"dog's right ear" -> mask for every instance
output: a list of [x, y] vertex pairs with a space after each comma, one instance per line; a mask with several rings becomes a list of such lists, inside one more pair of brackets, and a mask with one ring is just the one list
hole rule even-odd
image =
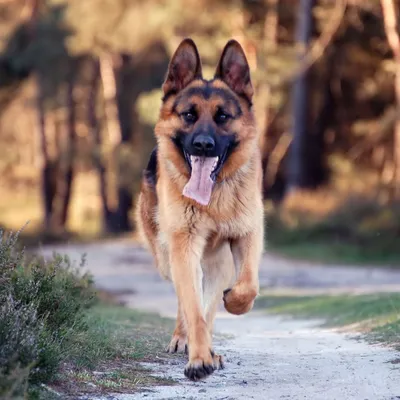
[[196, 45], [192, 39], [187, 38], [182, 41], [175, 52], [170, 62], [165, 81], [162, 87], [165, 96], [166, 95], [172, 93], [177, 93], [186, 87], [189, 83], [198, 78], [202, 78], [202, 69], [199, 54]]

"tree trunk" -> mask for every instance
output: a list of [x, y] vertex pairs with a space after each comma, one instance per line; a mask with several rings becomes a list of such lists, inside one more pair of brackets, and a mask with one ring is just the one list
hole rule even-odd
[[323, 94], [320, 108], [312, 128], [312, 136], [309, 140], [311, 145], [307, 154], [307, 160], [306, 164], [307, 170], [307, 184], [314, 188], [326, 181], [329, 173], [326, 163], [326, 149], [325, 134], [327, 130], [334, 125], [334, 115], [336, 107], [334, 98], [331, 87], [332, 83], [334, 68], [334, 55], [332, 51], [326, 58], [326, 69], [322, 78], [322, 82], [317, 81], [317, 90]]
[[72, 186], [74, 175], [74, 170], [73, 166], [74, 162], [76, 142], [76, 104], [74, 96], [75, 81], [77, 72], [76, 70], [78, 67], [71, 59], [71, 69], [67, 83], [67, 125], [66, 156], [66, 160], [64, 172], [64, 180], [62, 183], [62, 189], [60, 194], [61, 198], [60, 223], [60, 228], [65, 229], [67, 220], [72, 188]]
[[400, 37], [397, 29], [398, 25], [395, 2], [394, 0], [381, 0], [381, 4], [383, 12], [385, 29], [388, 42], [392, 50], [396, 66], [395, 75], [395, 87], [396, 101], [397, 115], [394, 127], [394, 153], [393, 155], [395, 168], [394, 175], [394, 194], [396, 199], [400, 198]]
[[117, 227], [118, 231], [127, 232], [132, 230], [132, 226], [129, 217], [129, 213], [133, 204], [133, 195], [131, 186], [126, 184], [126, 179], [121, 179], [121, 174], [126, 174], [126, 171], [122, 171], [123, 167], [121, 164], [121, 153], [123, 150], [123, 146], [129, 146], [132, 136], [132, 117], [131, 102], [127, 100], [126, 92], [127, 88], [125, 76], [125, 68], [131, 60], [131, 57], [126, 55], [120, 55], [120, 64], [116, 74], [116, 100], [121, 137], [121, 146], [118, 155], [118, 174], [120, 178], [118, 185], [118, 201], [116, 215]]
[[101, 151], [102, 144], [100, 128], [98, 121], [96, 110], [97, 97], [98, 93], [100, 77], [100, 65], [98, 59], [93, 59], [93, 65], [88, 102], [88, 120], [95, 146], [94, 162], [99, 174], [100, 197], [101, 197], [103, 221], [103, 229], [109, 232], [111, 215], [108, 203], [107, 188], [106, 169], [102, 160]]
[[116, 213], [116, 231], [121, 232], [128, 232], [132, 230], [132, 227], [129, 218], [129, 213], [132, 207], [133, 203], [133, 198], [132, 193], [130, 189], [125, 187], [118, 187], [118, 207]]
[[53, 208], [56, 191], [55, 166], [53, 161], [51, 162], [47, 146], [47, 129], [43, 90], [43, 84], [42, 79], [39, 75], [37, 78], [37, 102], [38, 124], [38, 133], [40, 140], [40, 144], [42, 163], [42, 180], [41, 184], [42, 190], [42, 196], [44, 211], [44, 226], [47, 231], [50, 231], [52, 227]]
[[[277, 41], [278, 27], [279, 18], [278, 11], [278, 0], [267, 0], [267, 5], [268, 9], [264, 25], [264, 38], [267, 50], [267, 56], [272, 55], [276, 52], [278, 43]], [[265, 117], [265, 135], [267, 135], [269, 123], [270, 105], [270, 96], [271, 88], [268, 83], [266, 86], [266, 94]], [[268, 58], [266, 61], [268, 69]]]
[[116, 102], [120, 132], [120, 139], [122, 143], [126, 143], [130, 142], [133, 133], [132, 118], [132, 98], [134, 95], [131, 88], [132, 82], [132, 72], [130, 69], [130, 64], [132, 60], [132, 56], [127, 54], [121, 54], [119, 57], [119, 65], [115, 72], [116, 92]]
[[[116, 199], [113, 199], [114, 211], [109, 213], [109, 228], [114, 232], [123, 232], [131, 230], [131, 225], [129, 219], [129, 212], [132, 206], [132, 198], [131, 189], [120, 184], [120, 172], [118, 166], [120, 162], [119, 155], [120, 145], [129, 141], [130, 135], [123, 128], [122, 119], [118, 107], [118, 87], [116, 77], [115, 59], [110, 55], [105, 55], [100, 58], [100, 70], [103, 87], [103, 95], [105, 102], [105, 111], [108, 131], [113, 161], [113, 170], [116, 171]], [[123, 66], [123, 57], [118, 57], [119, 68]], [[109, 205], [111, 199], [109, 197]]]
[[117, 87], [114, 70], [114, 61], [111, 55], [106, 54], [100, 57], [100, 69], [103, 91], [103, 95], [105, 103], [105, 111], [107, 128], [110, 144], [113, 147], [117, 146], [121, 140], [121, 132], [119, 123], [117, 103]]
[[[308, 70], [304, 70], [297, 78], [293, 86], [292, 99], [292, 112], [293, 118], [292, 123], [293, 139], [291, 145], [290, 154], [288, 162], [288, 178], [287, 193], [300, 188], [304, 187], [307, 179], [306, 174], [306, 149], [308, 138], [309, 111], [308, 102], [309, 93], [308, 86]], [[297, 43], [299, 47], [299, 60], [301, 63], [312, 36], [314, 21], [312, 13], [315, 2], [315, 0], [300, 0], [298, 23], [296, 35]]]
[[[267, 53], [266, 68], [268, 68], [268, 57], [276, 52], [277, 46], [277, 38], [279, 17], [278, 12], [278, 0], [267, 0], [267, 12], [264, 25], [264, 39]], [[269, 144], [270, 110], [271, 88], [270, 84], [266, 82], [263, 89], [265, 97], [265, 102], [264, 109], [265, 107], [264, 124], [264, 132], [262, 140], [263, 159], [262, 161], [264, 173], [263, 186], [263, 193], [266, 194], [269, 187], [269, 179], [266, 172], [268, 170], [269, 158]]]
[[[36, 74], [36, 85], [37, 119], [38, 117], [37, 128], [40, 145], [42, 165], [42, 177], [41, 186], [44, 215], [44, 227], [46, 231], [51, 231], [52, 227], [54, 208], [54, 201], [56, 193], [57, 175], [57, 164], [51, 160], [48, 149], [47, 127], [45, 106], [44, 83], [44, 77], [39, 73]], [[25, 46], [30, 43], [34, 38], [37, 20], [39, 12], [40, 0], [30, 0], [24, 17], [27, 21], [26, 42]], [[22, 79], [26, 78], [31, 71], [26, 70], [21, 73]]]

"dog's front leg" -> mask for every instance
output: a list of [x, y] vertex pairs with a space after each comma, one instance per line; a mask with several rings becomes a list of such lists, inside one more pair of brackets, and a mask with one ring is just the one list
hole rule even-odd
[[190, 379], [195, 380], [203, 378], [209, 375], [218, 367], [216, 358], [212, 350], [210, 334], [205, 319], [202, 301], [202, 271], [200, 263], [205, 244], [205, 238], [199, 235], [194, 235], [186, 232], [172, 233], [170, 240], [170, 262], [173, 281], [180, 305], [183, 311], [187, 326], [189, 354], [189, 361], [185, 368], [184, 374]]
[[223, 298], [225, 307], [228, 312], [238, 315], [248, 312], [253, 306], [254, 302], [259, 290], [259, 279], [258, 275], [259, 265], [263, 248], [263, 227], [260, 223], [255, 230], [233, 241], [231, 245], [232, 251], [238, 271], [238, 277], [234, 286], [230, 289], [225, 290]]

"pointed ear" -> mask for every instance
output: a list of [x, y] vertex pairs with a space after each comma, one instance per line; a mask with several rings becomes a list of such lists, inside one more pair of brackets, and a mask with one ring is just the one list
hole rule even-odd
[[215, 78], [218, 78], [222, 80], [236, 93], [241, 96], [244, 96], [251, 102], [253, 94], [253, 89], [250, 78], [250, 69], [244, 52], [240, 44], [235, 40], [230, 40], [226, 45], [223, 51], [215, 73]]
[[202, 78], [202, 69], [199, 54], [196, 45], [192, 39], [187, 38], [182, 41], [175, 52], [170, 62], [165, 81], [162, 88], [165, 95], [171, 92], [178, 92], [185, 88], [189, 83], [198, 78]]

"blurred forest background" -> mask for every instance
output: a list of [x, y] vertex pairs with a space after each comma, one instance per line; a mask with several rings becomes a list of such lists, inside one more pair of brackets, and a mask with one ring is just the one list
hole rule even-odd
[[220, 0], [0, 0], [0, 228], [18, 230], [28, 222], [23, 234], [35, 242], [53, 239], [92, 238], [134, 231], [132, 216], [142, 170], [155, 143], [152, 130], [158, 115], [161, 99], [161, 87], [170, 56], [184, 36], [191, 36], [199, 47], [206, 77], [211, 78], [221, 51], [228, 39], [235, 38], [243, 45], [251, 67], [256, 96], [254, 103], [263, 146], [264, 186], [270, 248], [298, 257], [359, 262], [378, 262], [396, 264], [400, 257], [400, 52], [399, 30], [400, 2], [395, 0]]

